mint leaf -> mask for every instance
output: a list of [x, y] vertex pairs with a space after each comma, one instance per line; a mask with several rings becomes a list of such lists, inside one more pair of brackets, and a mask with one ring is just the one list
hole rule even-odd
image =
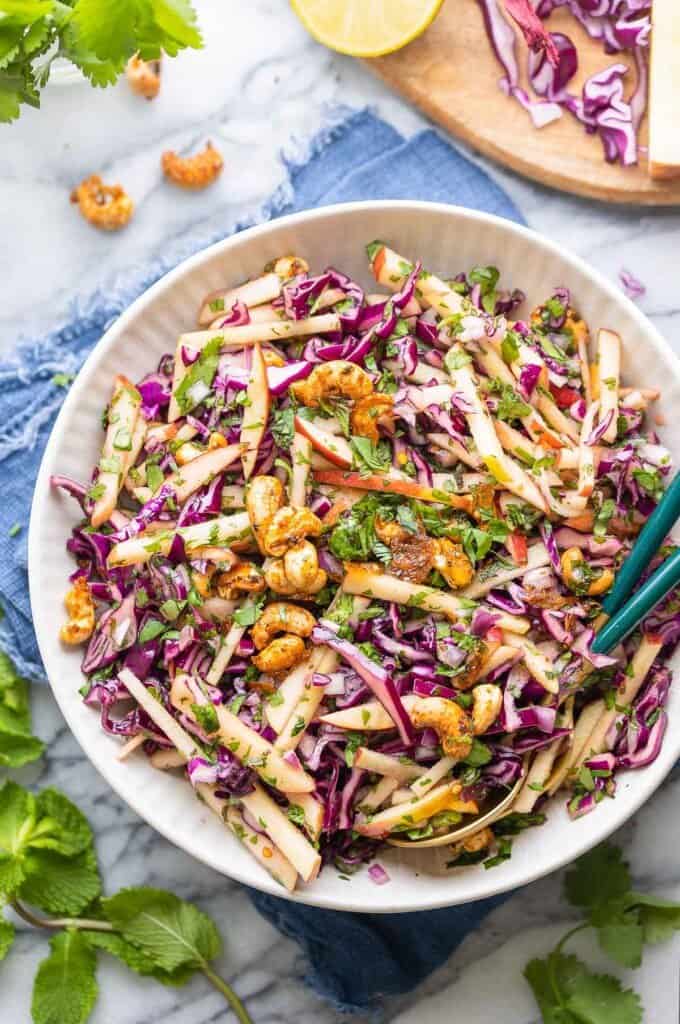
[[30, 837], [36, 818], [35, 798], [29, 793], [13, 781], [6, 781], [0, 791], [0, 850], [8, 854], [20, 854]]
[[0, 900], [5, 901], [9, 899], [15, 894], [25, 877], [24, 869], [20, 859], [14, 856], [0, 856]]
[[112, 932], [92, 932], [86, 931], [81, 933], [87, 942], [92, 948], [104, 950], [119, 960], [136, 973], [142, 976], [152, 976], [162, 983], [168, 985], [182, 985], [193, 975], [193, 969], [182, 966], [171, 972], [164, 971], [157, 967], [152, 958], [116, 933]]
[[[18, 735], [2, 731], [0, 722], [0, 764], [9, 767], [18, 767], [36, 760], [41, 756], [45, 748], [43, 742], [35, 737], [31, 736]], [[2, 713], [0, 708], [0, 721], [2, 717]]]
[[19, 897], [52, 914], [75, 916], [83, 912], [101, 893], [101, 882], [94, 850], [89, 848], [76, 857], [66, 858], [51, 850], [28, 851], [23, 865], [27, 876], [19, 890]]
[[96, 965], [96, 955], [78, 931], [62, 931], [51, 940], [51, 954], [41, 963], [34, 984], [31, 1010], [34, 1024], [83, 1024], [89, 1016], [97, 998], [98, 988], [95, 977]]
[[54, 825], [52, 833], [32, 840], [30, 845], [34, 848], [51, 849], [65, 857], [73, 857], [92, 846], [94, 837], [88, 821], [79, 809], [62, 793], [50, 787], [43, 790], [38, 796], [36, 802], [37, 813], [41, 820], [41, 826], [45, 826], [45, 819], [49, 819]]
[[166, 971], [172, 971], [181, 966], [202, 967], [221, 952], [221, 940], [214, 923], [194, 906], [181, 900], [173, 894], [150, 888], [126, 889], [102, 902], [102, 908], [106, 917], [122, 935], [127, 940], [151, 957], [158, 967]]
[[15, 931], [14, 926], [10, 923], [0, 916], [0, 961], [2, 961], [6, 956], [13, 943], [15, 935]]

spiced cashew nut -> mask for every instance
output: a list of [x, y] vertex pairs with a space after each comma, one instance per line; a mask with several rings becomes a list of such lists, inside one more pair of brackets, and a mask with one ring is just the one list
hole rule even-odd
[[214, 182], [223, 169], [223, 159], [220, 153], [212, 146], [211, 142], [207, 142], [204, 150], [190, 157], [181, 157], [173, 151], [167, 151], [162, 154], [161, 165], [163, 172], [167, 178], [175, 184], [186, 189], [202, 189]]
[[106, 186], [99, 175], [91, 175], [71, 191], [71, 203], [78, 204], [81, 215], [94, 226], [102, 230], [111, 231], [122, 229], [129, 221], [134, 211], [134, 204], [121, 185]]
[[318, 407], [322, 401], [338, 397], [358, 400], [372, 393], [374, 389], [373, 381], [368, 373], [356, 364], [345, 360], [334, 360], [317, 365], [306, 379], [291, 384], [289, 390], [300, 403], [308, 407]]
[[472, 709], [472, 720], [473, 732], [475, 736], [483, 735], [492, 725], [500, 713], [503, 702], [503, 692], [496, 684], [478, 684], [472, 691], [473, 704]]
[[471, 719], [462, 707], [455, 702], [441, 697], [419, 698], [414, 704], [411, 711], [411, 718], [416, 729], [430, 727], [435, 730], [439, 738], [444, 755], [460, 761], [468, 756], [472, 748], [473, 736], [473, 725]]
[[267, 646], [277, 634], [284, 633], [294, 634], [300, 638], [305, 638], [310, 635], [316, 623], [314, 616], [307, 610], [289, 602], [273, 602], [266, 606], [262, 614], [252, 628], [251, 636], [256, 647], [261, 650]]
[[85, 577], [81, 576], [76, 579], [72, 588], [67, 592], [64, 601], [69, 621], [60, 628], [60, 638], [65, 644], [73, 645], [85, 642], [92, 634], [95, 624], [95, 614], [94, 603]]
[[217, 591], [220, 597], [226, 600], [233, 600], [239, 597], [243, 592], [250, 593], [257, 593], [263, 591], [266, 586], [266, 581], [259, 567], [251, 562], [242, 562], [225, 572], [221, 573], [217, 579]]
[[126, 77], [131, 90], [149, 100], [155, 98], [158, 94], [161, 82], [160, 77], [161, 64], [160, 60], [144, 61], [138, 56], [133, 56], [128, 62], [126, 68]]

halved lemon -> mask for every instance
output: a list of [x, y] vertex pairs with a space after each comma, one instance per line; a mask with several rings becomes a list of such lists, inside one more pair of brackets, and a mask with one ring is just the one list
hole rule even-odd
[[339, 52], [358, 57], [375, 57], [396, 51], [419, 36], [432, 23], [444, 0], [291, 0], [291, 5], [307, 29], [316, 40]]

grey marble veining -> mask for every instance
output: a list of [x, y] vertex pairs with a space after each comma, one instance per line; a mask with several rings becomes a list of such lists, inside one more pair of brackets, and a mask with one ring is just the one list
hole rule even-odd
[[[20, 336], [31, 337], [62, 321], [73, 303], [100, 287], [114, 288], [149, 261], [182, 253], [190, 235], [193, 244], [255, 213], [285, 178], [280, 152], [294, 156], [321, 125], [327, 104], [371, 105], [406, 135], [423, 125], [421, 118], [384, 89], [363, 67], [314, 45], [281, 0], [256, 0], [240, 5], [201, 0], [198, 4], [209, 45], [205, 51], [167, 63], [160, 99], [148, 105], [131, 96], [124, 85], [96, 94], [86, 86], [49, 89], [40, 112], [26, 111], [17, 125], [0, 127], [0, 203], [4, 237], [13, 243], [1, 246], [0, 349], [10, 353]], [[299, 982], [302, 969], [297, 949], [256, 915], [242, 889], [168, 844], [125, 807], [82, 755], [47, 690], [35, 690], [35, 730], [50, 743], [47, 757], [21, 774], [28, 781], [61, 787], [84, 808], [94, 825], [105, 884], [110, 891], [136, 882], [166, 887], [198, 902], [219, 921], [227, 946], [220, 968], [233, 982], [259, 1024], [334, 1024], [342, 1019]], [[399, 1024], [440, 1024], [461, 1020], [484, 1024], [528, 1024], [539, 1019], [520, 971], [528, 959], [543, 952], [571, 918], [561, 899], [559, 874], [531, 885], [502, 905], [418, 991], [386, 1007], [386, 1018]], [[644, 280], [648, 290], [640, 306], [680, 351], [680, 300], [677, 287], [680, 214], [604, 206], [551, 192], [495, 168], [488, 168], [514, 198], [530, 225], [583, 256], [614, 281], [624, 265]], [[137, 978], [103, 957], [99, 973], [101, 992], [93, 1024], [203, 1024], [230, 1019], [219, 996], [200, 979], [177, 991]], [[679, 895], [680, 877], [676, 852], [680, 847], [680, 781], [670, 782], [617, 838], [625, 845], [640, 886]], [[68, 203], [70, 187], [95, 170], [124, 183], [137, 202], [135, 230], [112, 237], [94, 232]], [[221, 182], [205, 193], [185, 197], [162, 183], [158, 162], [163, 149], [189, 146], [212, 137], [226, 157]], [[0, 1021], [21, 1024], [29, 1020], [30, 992], [36, 965], [47, 949], [45, 938], [20, 928], [18, 941], [0, 972]], [[676, 1024], [680, 946], [673, 944], [646, 956], [644, 968], [630, 977], [644, 995], [646, 1024]]]

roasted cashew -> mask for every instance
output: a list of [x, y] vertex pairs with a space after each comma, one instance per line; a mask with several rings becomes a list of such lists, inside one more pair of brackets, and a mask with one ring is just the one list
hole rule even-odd
[[379, 442], [380, 436], [378, 424], [382, 422], [388, 424], [393, 423], [392, 409], [394, 404], [393, 397], [387, 394], [373, 393], [356, 400], [350, 415], [351, 434], [367, 437], [375, 443]]
[[73, 587], [66, 594], [64, 602], [69, 618], [69, 622], [61, 627], [59, 636], [62, 642], [73, 645], [82, 643], [91, 637], [95, 624], [95, 614], [94, 603], [85, 577], [81, 576], [75, 580]]
[[215, 565], [208, 565], [205, 573], [198, 572], [197, 570], [192, 570], [191, 575], [192, 584], [201, 597], [206, 599], [212, 595], [212, 580], [215, 570]]
[[415, 534], [407, 530], [394, 520], [384, 520], [376, 515], [374, 523], [374, 530], [379, 539], [389, 547], [391, 555], [389, 566], [390, 573], [414, 583], [423, 583], [432, 571], [435, 548], [433, 540], [423, 532]]
[[210, 434], [208, 442], [208, 450], [213, 450], [220, 448], [227, 447], [228, 443], [224, 435], [217, 431], [215, 431]]
[[317, 407], [323, 400], [341, 397], [356, 400], [372, 393], [374, 388], [372, 379], [366, 371], [352, 362], [341, 360], [333, 360], [316, 366], [305, 380], [291, 384], [289, 390], [301, 404], [310, 407]]
[[439, 697], [418, 698], [412, 707], [411, 716], [414, 725], [417, 729], [431, 727], [437, 732], [444, 755], [460, 761], [469, 755], [472, 746], [473, 733], [471, 719], [463, 709], [454, 701]]
[[302, 638], [308, 637], [314, 628], [316, 621], [313, 615], [307, 610], [289, 602], [273, 602], [267, 605], [259, 618], [254, 625], [251, 632], [252, 639], [258, 650], [262, 650], [278, 633], [290, 633]]
[[266, 272], [274, 272], [285, 281], [298, 275], [308, 273], [309, 267], [307, 261], [300, 257], [293, 255], [289, 255], [281, 257], [270, 263], [264, 268]]
[[263, 591], [266, 586], [265, 578], [258, 566], [251, 562], [241, 562], [226, 572], [220, 574], [217, 580], [217, 591], [220, 597], [226, 600], [236, 600], [243, 592], [254, 593]]
[[317, 551], [314, 545], [310, 541], [304, 540], [286, 550], [283, 558], [285, 574], [289, 582], [302, 592], [306, 591], [308, 586], [313, 585], [317, 578], [319, 570]]
[[183, 188], [190, 189], [201, 189], [211, 184], [221, 172], [223, 167], [223, 160], [221, 154], [212, 146], [211, 142], [207, 142], [204, 150], [190, 157], [181, 157], [173, 151], [167, 151], [162, 154], [161, 163], [162, 169], [166, 177], [174, 183]]
[[488, 826], [481, 829], [477, 832], [468, 836], [459, 843], [452, 844], [451, 849], [451, 853], [454, 860], [458, 859], [463, 853], [478, 853], [486, 849], [491, 846], [495, 839], [493, 831]]
[[[585, 562], [581, 548], [573, 547], [562, 552], [561, 563], [564, 580], [568, 587], [577, 592], [582, 592], [585, 584], [584, 571]], [[612, 569], [606, 568], [589, 584], [585, 592], [589, 596], [598, 596], [608, 591], [613, 585], [615, 577]]]
[[465, 553], [461, 544], [453, 542], [447, 538], [440, 538], [435, 540], [435, 553], [433, 561], [434, 566], [441, 574], [452, 589], [460, 589], [466, 586], [471, 582], [474, 575], [474, 569], [470, 560]]
[[295, 508], [291, 506], [285, 506], [277, 511], [261, 530], [261, 546], [266, 553], [275, 557], [282, 557], [289, 548], [297, 544], [308, 536], [319, 536], [322, 531], [323, 525], [320, 519], [308, 508]]
[[128, 62], [126, 68], [126, 77], [132, 91], [150, 100], [156, 97], [160, 88], [161, 60], [145, 61], [134, 55]]
[[263, 530], [278, 510], [284, 505], [284, 486], [278, 478], [268, 475], [260, 475], [252, 478], [249, 483], [246, 494], [245, 503], [252, 529], [261, 550], [265, 550], [263, 546]]
[[283, 559], [273, 559], [264, 570], [265, 579], [268, 587], [275, 593], [301, 600], [307, 600], [326, 586], [327, 576], [325, 571], [319, 568], [315, 578], [303, 591], [299, 591], [291, 582], [286, 575]]
[[492, 684], [478, 684], [472, 691], [473, 702], [472, 711], [473, 732], [475, 736], [483, 735], [495, 721], [501, 710], [503, 702], [503, 694], [501, 688]]
[[275, 673], [289, 669], [303, 659], [305, 652], [305, 643], [298, 635], [287, 634], [273, 640], [261, 651], [256, 655], [252, 656], [251, 661], [262, 673]]
[[91, 175], [72, 190], [70, 198], [72, 203], [77, 203], [84, 218], [99, 229], [109, 231], [119, 230], [129, 222], [134, 210], [134, 204], [121, 185], [108, 186], [104, 185], [99, 175]]

